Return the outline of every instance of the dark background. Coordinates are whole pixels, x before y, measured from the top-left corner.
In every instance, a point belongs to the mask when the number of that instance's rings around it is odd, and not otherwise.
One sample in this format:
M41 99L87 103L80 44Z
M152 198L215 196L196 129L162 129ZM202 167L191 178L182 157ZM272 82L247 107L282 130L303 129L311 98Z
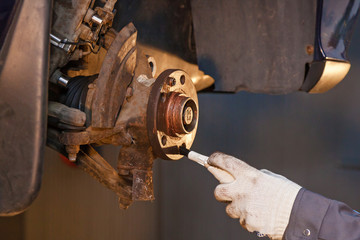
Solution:
M200 120L198 133L192 149L208 155L215 151L221 151L238 157L259 168L265 168L285 176L306 188L332 198L345 202L355 209L360 210L360 107L360 46L360 26L358 23L349 53L352 67L347 77L334 89L322 95L311 95L304 93L296 93L284 96L273 96L241 92L237 94L199 94ZM202 167L185 159L176 162L157 160L154 168L155 176L154 182L157 199L153 202L138 202L125 211L118 209L116 196L80 170L64 164L53 150L46 149L43 184L40 194L28 211L16 217L0 218L0 240L78 239L102 239L107 240L118 239L149 240L153 239L168 240L210 240L257 239L256 235L248 233L241 228L237 220L231 219L225 214L225 205L216 201L212 194L218 182ZM116 147L106 146L103 155L115 165L118 151Z

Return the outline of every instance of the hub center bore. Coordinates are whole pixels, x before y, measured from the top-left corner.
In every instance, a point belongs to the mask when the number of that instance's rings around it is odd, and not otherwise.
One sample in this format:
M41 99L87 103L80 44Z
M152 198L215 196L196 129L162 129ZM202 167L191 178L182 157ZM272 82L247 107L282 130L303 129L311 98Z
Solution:
M192 109L189 105L184 111L183 116L183 120L185 125L190 125L193 119L194 114Z

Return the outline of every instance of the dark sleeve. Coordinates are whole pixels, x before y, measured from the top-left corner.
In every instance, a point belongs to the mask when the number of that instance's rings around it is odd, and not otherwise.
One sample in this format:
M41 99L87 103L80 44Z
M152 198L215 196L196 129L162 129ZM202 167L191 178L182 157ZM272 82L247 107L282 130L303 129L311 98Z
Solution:
M344 203L328 199L318 194L312 192L305 189L301 189L298 194L294 203L289 222L284 234L284 240L315 240L319 239L328 240L360 240L360 214L352 209Z

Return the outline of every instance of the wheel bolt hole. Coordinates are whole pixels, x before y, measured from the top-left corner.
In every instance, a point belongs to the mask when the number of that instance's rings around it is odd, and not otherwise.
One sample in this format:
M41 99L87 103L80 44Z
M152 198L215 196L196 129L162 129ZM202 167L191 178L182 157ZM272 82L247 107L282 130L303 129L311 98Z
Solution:
M166 136L162 136L161 141L162 145L165 146L167 142L167 140Z
M185 77L183 74L180 78L180 81L183 86L185 83Z

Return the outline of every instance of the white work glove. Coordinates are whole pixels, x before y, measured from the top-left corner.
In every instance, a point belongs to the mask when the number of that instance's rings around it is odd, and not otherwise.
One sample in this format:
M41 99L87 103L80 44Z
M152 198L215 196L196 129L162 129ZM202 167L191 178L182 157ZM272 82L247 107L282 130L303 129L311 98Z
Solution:
M267 235L270 239L282 239L285 230L288 224L292 208L297 194L301 187L295 183L280 175L275 174L267 170L258 170L242 161L234 157L218 152L211 154L208 160L208 169L222 184L217 186L214 193L217 200L223 202L230 202L226 208L227 214L233 218L240 218L240 225L250 232L256 231L261 234ZM231 174L235 180L229 180L229 175L225 174L217 168L224 170Z

